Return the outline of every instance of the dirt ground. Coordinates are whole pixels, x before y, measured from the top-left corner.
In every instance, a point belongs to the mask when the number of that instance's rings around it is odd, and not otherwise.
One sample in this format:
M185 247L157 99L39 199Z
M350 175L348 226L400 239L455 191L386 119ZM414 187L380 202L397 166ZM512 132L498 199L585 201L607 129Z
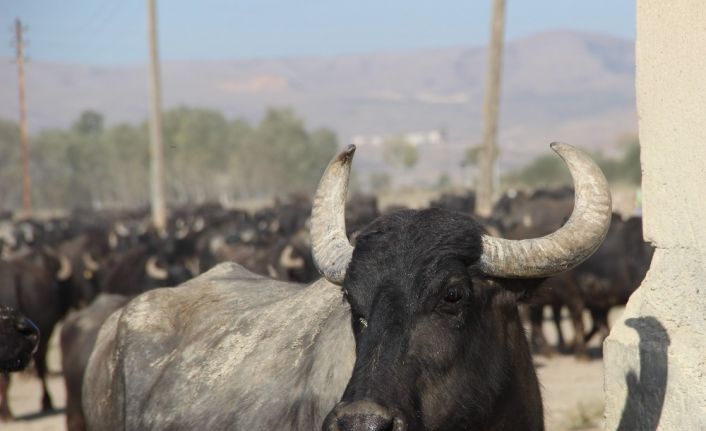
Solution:
M603 406L603 374L602 361L598 359L583 362L575 360L572 356L557 355L551 358L536 356L535 361L543 393L547 431L574 430L601 430ZM13 423L0 423L0 431L56 431L65 430L65 419L63 413L65 402L65 390L60 372L60 360L56 335L52 340L49 361L52 374L50 378L50 390L57 412L50 415L40 416L36 413L40 410L41 388L38 381L30 371L13 375L10 393L10 404L16 419ZM545 331L550 341L555 340L555 332L551 323L545 320ZM563 324L565 334L571 334L570 325L565 317ZM613 322L620 311L615 309L610 315ZM595 340L591 345L596 350L598 345Z
M32 369L19 373L13 373L11 383L9 398L10 407L16 420L8 423L0 422L0 431L57 431L66 429L63 408L65 404L65 391L63 379L60 373L61 365L60 353L58 343L58 328L50 341L49 362L50 377L49 382L49 389L54 405L57 410L54 414L43 416L38 413L41 409L41 385Z

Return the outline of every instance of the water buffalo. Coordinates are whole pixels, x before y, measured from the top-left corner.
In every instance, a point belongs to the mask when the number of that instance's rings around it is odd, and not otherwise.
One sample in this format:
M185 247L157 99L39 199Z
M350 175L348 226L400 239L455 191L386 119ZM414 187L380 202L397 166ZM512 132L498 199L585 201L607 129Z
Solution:
M583 153L563 143L551 146L567 163L577 185L576 208L566 225L547 237L518 241L490 237L471 216L441 209L409 210L383 215L361 231L353 248L346 235L344 207L354 146L349 146L328 165L315 196L311 219L312 255L323 278L307 286L277 281L253 274L233 263L223 264L179 287L154 290L140 295L110 317L101 329L86 372L83 397L88 429L159 430L223 429L356 431L405 430L542 430L544 426L540 390L515 300L540 279L577 266L599 246L609 225L611 203L607 183L599 168Z
M26 367L30 360L37 346L39 338L39 331L33 323L13 308L5 306L0 306L0 372L18 371Z
M654 250L652 246L644 241L642 231L642 217L632 217L627 220L614 216L604 243L597 249L596 253L571 272L579 285L587 307L591 313L593 323L591 329L586 336L586 343L595 335L599 333L602 341L607 337L609 332L608 321L608 313L612 307L626 304L631 294L637 289L644 278L649 268Z
M66 412L67 430L72 431L85 430L85 422L82 410L81 390L85 371L91 353L100 327L110 314L125 304L131 297L117 294L101 294L87 307L69 315L62 326L60 338L62 365L66 390Z
M32 320L36 325L42 335L34 356L36 371L43 385L42 411L52 410L52 402L46 383L47 367L46 359L48 348L48 342L55 326L68 311L69 287L67 283L72 272L69 260L47 249L9 261L0 260L0 303L12 306ZM12 415L7 401L8 377L0 374L0 418L10 419Z
M511 239L521 239L549 234L563 225L569 217L573 208L574 190L565 187L557 189L539 189L530 195L521 191L504 194L494 207L491 220L499 229L504 237ZM555 352L546 340L542 328L544 306L551 306L557 332L559 350L565 350L566 345L560 323L562 306L567 306L573 324L575 336L573 345L577 358L587 358L584 340L583 314L585 307L583 295L571 270L549 278L536 289L529 301L530 338L532 349L549 356Z
M129 249L122 253L115 254L112 258L114 262L105 270L100 283L102 293L112 293L131 296L136 295L150 289L177 284L189 279L192 275L182 263L174 259L173 253L165 253L158 247L154 245L140 244Z

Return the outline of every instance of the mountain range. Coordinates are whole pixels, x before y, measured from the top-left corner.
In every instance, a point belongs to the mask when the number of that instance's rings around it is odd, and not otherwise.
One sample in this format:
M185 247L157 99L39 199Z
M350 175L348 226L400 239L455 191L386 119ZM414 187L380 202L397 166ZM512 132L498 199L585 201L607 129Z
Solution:
M162 66L164 107L168 108L183 105L214 108L222 111L229 117L242 117L255 122L269 106L292 106L311 127L328 127L336 131L342 144L399 134L443 132L444 144L423 145L417 174L440 169L454 169L464 149L480 141L487 49L479 47L455 47L323 57L205 61L163 61ZM559 140L610 153L621 136L637 132L634 81L634 42L605 35L556 30L508 41L504 52L499 137L501 168L506 169L525 164L537 155L546 154L548 142ZM103 113L109 123L143 121L148 113L148 73L146 65L100 66L30 61L27 66L27 100L30 131L67 126L84 110L93 109ZM16 68L8 59L0 59L0 117L17 119ZM382 164L381 151L370 150L363 163L371 169Z

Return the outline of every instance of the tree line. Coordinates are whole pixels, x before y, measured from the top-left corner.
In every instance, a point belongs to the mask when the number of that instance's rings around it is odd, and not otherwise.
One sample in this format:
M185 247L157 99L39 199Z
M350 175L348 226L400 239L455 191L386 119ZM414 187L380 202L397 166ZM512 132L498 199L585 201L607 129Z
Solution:
M168 202L173 205L277 195L314 189L323 169L338 148L337 137L328 129L309 130L301 119L290 109L270 109L256 125L242 119L229 120L220 112L208 109L180 107L164 112L163 135L166 170L166 190ZM147 121L137 125L123 124L106 127L103 115L94 111L84 111L70 128L44 130L30 137L30 172L32 180L32 198L35 207L44 209L92 207L133 207L149 203L149 154ZM21 167L18 125L14 122L0 119L0 208L18 209L21 202Z
M339 146L335 135L330 129L309 130L293 110L282 108L269 109L260 121L254 124L242 119L228 119L218 111L199 108L180 107L164 112L163 133L166 169L166 190L168 203L174 206L219 200L223 201L274 196L314 190L322 171ZM32 198L35 207L40 209L119 208L145 206L149 201L149 150L147 121L136 125L122 124L106 127L103 115L94 111L84 111L69 128L45 130L30 136L30 171L33 185ZM14 122L0 119L0 209L13 210L21 207L21 168L18 125ZM502 188L517 187L533 188L571 184L570 174L556 155L546 155L536 159L525 167L505 174L501 177ZM636 137L628 137L617 143L623 152L617 159L593 154L611 183L620 182L636 186L640 184L639 144ZM420 158L416 148L400 136L386 140L383 147L384 160L388 165L412 169ZM369 188L378 191L390 189L391 180L387 172L372 172L368 178ZM467 151L465 164L477 165L477 146ZM438 189L451 187L450 178L441 173ZM361 187L355 174L351 186L355 189Z
M523 168L509 172L502 176L501 181L504 187L523 187L527 188L550 187L572 184L571 176L560 158L553 154L549 154L536 159ZM617 145L622 150L618 157L608 157L600 153L593 153L592 157L601 168L610 184L624 184L637 187L641 184L640 148L637 136L629 136L620 140Z

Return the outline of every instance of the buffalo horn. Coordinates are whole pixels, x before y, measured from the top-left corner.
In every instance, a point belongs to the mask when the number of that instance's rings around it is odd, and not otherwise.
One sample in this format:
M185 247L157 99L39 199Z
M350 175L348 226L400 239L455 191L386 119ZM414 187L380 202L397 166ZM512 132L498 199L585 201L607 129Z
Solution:
M145 269L148 275L152 278L158 280L163 280L167 279L168 275L167 271L164 269L159 267L157 263L157 257L151 255L148 259L145 265Z
M205 226L205 221L203 217L199 216L195 219L193 226L193 230L196 232L199 232L203 230Z
M176 238L181 240L185 238L189 235L190 232L188 226L181 226L183 227L179 227L175 233Z
M293 253L294 250L292 246L288 244L282 251L280 255L279 263L283 268L292 269L300 269L304 267L305 263L303 258L294 256Z
M112 249L116 249L119 245L119 241L118 237L115 232L110 232L108 236L109 247Z
M89 270L95 272L99 269L99 265L98 263L92 256L89 252L84 252L82 255L82 261L85 267Z
M587 154L570 145L562 143L552 143L550 146L566 163L574 181L575 195L574 209L568 221L555 232L540 238L520 240L510 240L483 235L480 263L481 270L488 275L506 278L537 278L555 275L576 266L592 255L602 242L610 225L612 207L610 191L605 177L600 169Z
M343 284L347 267L352 257L353 247L346 236L345 217L345 203L347 192L351 165L355 149L355 145L349 145L330 162L319 183L313 202L311 221L312 255L314 263L319 273L332 283L339 285Z
M58 280L63 281L67 280L71 277L72 271L72 266L70 260L66 257L58 253L56 256L58 258L60 265L58 270L56 274Z
M117 234L122 237L126 237L130 235L130 231L126 225L122 222L116 222L114 226L114 229Z

